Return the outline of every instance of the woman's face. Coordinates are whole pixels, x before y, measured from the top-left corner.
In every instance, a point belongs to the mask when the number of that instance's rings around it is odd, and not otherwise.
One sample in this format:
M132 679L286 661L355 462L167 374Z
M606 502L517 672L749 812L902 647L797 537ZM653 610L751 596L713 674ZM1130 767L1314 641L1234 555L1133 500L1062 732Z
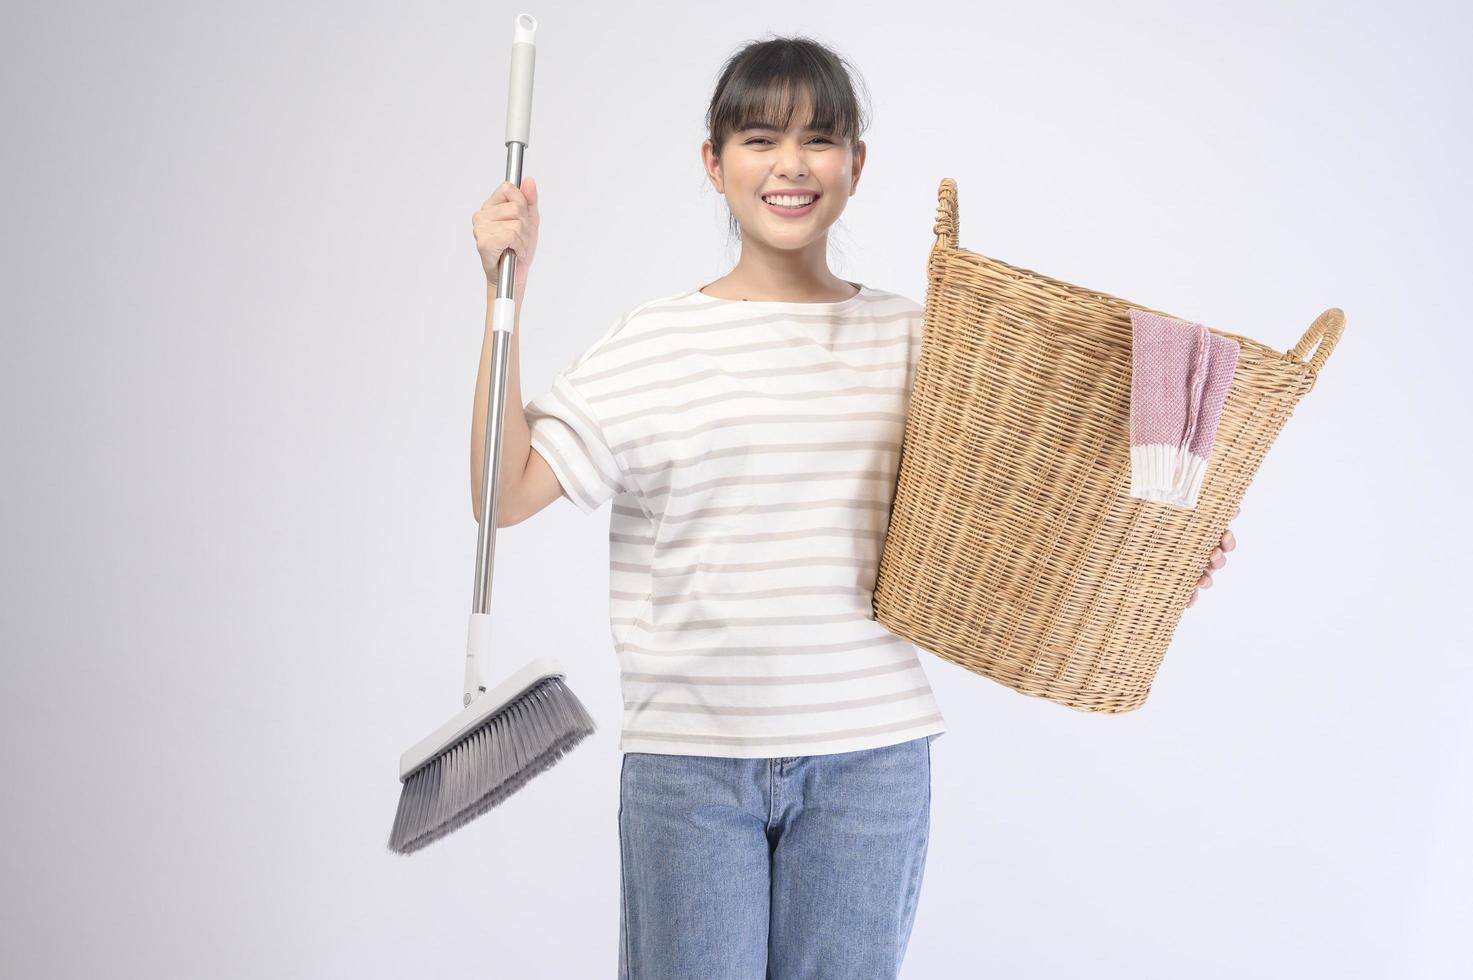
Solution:
M756 128L731 133L718 161L707 138L702 149L706 170L716 189L726 197L730 210L741 227L744 243L755 239L775 249L796 251L821 239L842 213L850 196L855 192L865 157L865 144L861 141L856 152L837 135L808 128L809 108L805 100L796 109L787 132ZM805 207L794 209L771 205L763 197L779 192L792 192L796 189L817 196Z

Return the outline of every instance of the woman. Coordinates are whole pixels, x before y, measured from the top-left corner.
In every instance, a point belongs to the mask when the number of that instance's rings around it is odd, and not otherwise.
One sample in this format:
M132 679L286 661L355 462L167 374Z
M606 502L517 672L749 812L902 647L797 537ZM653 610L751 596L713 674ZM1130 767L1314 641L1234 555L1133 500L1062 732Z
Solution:
M872 591L892 498L906 405L921 344L922 306L895 293L843 280L827 268L827 237L859 183L866 155L860 110L848 66L828 48L803 38L750 43L726 63L709 106L702 155L707 177L727 203L742 246L736 267L706 286L660 297L624 313L539 396L521 407L516 332L511 344L498 527L515 525L562 495L588 513L610 500L610 613L625 699L620 790L621 908L619 977L633 980L897 976L911 931L929 842L930 743L946 729L914 649L872 618ZM501 185L474 216L473 226L488 281L488 319L501 250L517 252L517 309L535 251L538 221L535 180ZM472 502L477 508L491 342L489 318L472 426ZM1211 561L1220 568L1231 533Z

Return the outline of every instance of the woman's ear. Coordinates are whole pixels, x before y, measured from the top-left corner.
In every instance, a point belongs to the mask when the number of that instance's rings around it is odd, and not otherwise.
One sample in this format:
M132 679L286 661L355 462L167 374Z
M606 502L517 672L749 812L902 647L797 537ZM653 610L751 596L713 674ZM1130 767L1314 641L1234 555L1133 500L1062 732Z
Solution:
M708 137L701 143L701 153L703 168L718 193L724 194L723 182L720 159L715 154L713 148L713 141Z

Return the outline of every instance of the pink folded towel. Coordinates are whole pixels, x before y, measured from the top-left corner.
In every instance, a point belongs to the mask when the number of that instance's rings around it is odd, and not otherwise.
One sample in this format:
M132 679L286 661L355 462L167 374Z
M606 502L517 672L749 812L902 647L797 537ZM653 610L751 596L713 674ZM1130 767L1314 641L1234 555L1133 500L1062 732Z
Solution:
M1239 348L1235 341L1212 333L1204 326L1145 311L1129 309L1133 331L1130 425L1131 496L1187 508L1195 508L1222 408L1235 371Z

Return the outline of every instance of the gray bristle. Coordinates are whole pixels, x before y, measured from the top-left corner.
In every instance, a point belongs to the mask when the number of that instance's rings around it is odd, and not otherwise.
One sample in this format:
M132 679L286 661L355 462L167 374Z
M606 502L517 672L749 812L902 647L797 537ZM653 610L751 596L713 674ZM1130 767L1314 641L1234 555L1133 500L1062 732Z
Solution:
M448 835L505 800L538 774L550 768L571 748L596 729L592 718L559 676L546 677L405 779L388 846L395 853L408 854Z

